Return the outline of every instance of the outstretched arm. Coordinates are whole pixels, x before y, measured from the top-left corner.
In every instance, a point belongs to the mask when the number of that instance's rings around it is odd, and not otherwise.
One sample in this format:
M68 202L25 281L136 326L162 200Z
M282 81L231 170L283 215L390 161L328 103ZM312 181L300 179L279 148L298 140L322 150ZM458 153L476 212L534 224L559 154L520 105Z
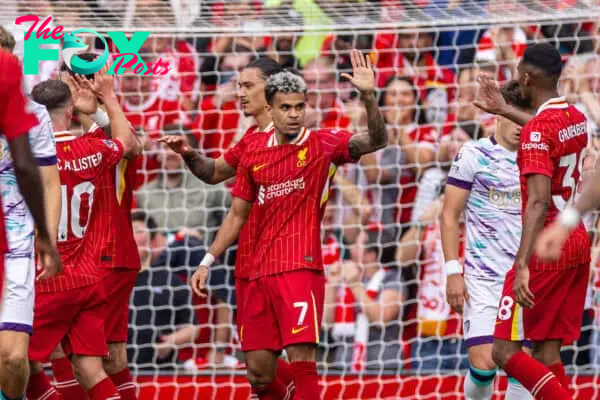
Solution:
M212 245L197 270L193 275L190 281L190 284L194 292L199 296L206 297L204 291L210 265L219 257L234 243L238 236L241 229L248 217L252 203L237 197L233 197L231 208L224 220L220 228Z
M181 155L190 171L199 179L208 184L216 184L235 176L236 169L230 166L225 160L223 156L216 159L204 156L198 151L194 149L189 145L185 136L170 136L163 136L158 142L164 143L169 146L172 150Z
M364 154L371 153L386 146L387 139L386 126L383 117L380 113L375 95L375 75L371 65L370 59L357 50L353 50L351 54L351 60L353 71L352 76L348 74L341 74L345 77L360 91L361 99L364 102L367 114L368 134L357 134L352 137L349 143L349 152L352 158L356 159Z
M496 81L488 75L480 75L477 80L480 86L478 97L474 102L474 105L486 112L504 117L514 122L520 126L526 125L534 116L507 103L502 95L497 81Z

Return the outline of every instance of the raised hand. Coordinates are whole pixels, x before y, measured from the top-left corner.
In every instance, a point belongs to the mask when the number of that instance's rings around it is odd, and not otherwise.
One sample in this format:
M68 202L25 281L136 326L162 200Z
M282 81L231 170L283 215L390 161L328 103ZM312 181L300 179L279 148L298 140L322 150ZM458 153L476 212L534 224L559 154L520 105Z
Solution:
M502 95L497 81L487 74L480 74L477 79L480 86L477 97L474 102L474 105L486 112L497 115L501 114L507 104Z
M352 76L343 72L342 76L348 79L354 87L362 93L373 92L375 89L375 74L369 57L364 55L359 50L353 50L350 55L352 67Z
M173 151L179 154L184 154L193 150L189 144L185 136L168 135L160 138L157 142L163 143L170 147Z
M64 81L69 87L72 96L74 108L78 111L85 114L92 114L96 112L98 105L97 99L95 94L89 89L89 86L81 84L79 80L74 79L70 74Z

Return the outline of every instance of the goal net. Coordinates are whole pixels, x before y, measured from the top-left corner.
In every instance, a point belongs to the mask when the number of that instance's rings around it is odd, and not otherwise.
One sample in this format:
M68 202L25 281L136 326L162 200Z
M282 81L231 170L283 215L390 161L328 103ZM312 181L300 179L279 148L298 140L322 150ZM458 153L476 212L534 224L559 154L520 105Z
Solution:
M477 74L484 70L504 82L515 78L518 59L529 42L550 42L562 52L566 62L560 90L589 117L590 147L583 170L591 170L600 144L600 4L597 0L157 0L8 0L0 3L0 22L17 37L16 54L22 53L24 27L13 24L20 15L53 16L49 26L64 26L67 32L86 27L99 33L151 31L139 52L145 62L169 64L164 75L136 76L129 73L114 79L128 117L145 141L145 154L139 159L134 224L140 252L149 265L142 270L131 299L128 356L141 399L247 399L250 395L235 319L236 305L234 275L235 249L231 249L211 273L208 299L193 297L186 283L221 224L229 206L231 182L209 186L192 177L182 160L156 142L162 135L185 134L193 147L216 159L256 122L242 113L236 95L238 73L256 57L268 57L303 74L309 89L307 126L367 131L366 113L358 95L340 74L351 71L349 51L355 47L368 54L375 69L381 110L388 126L388 148L339 170L333 182L323 225L323 255L328 282L318 356L324 398L391 399L460 399L467 363L462 319L445 302L445 274L438 219L445 180L451 162L464 142L494 135L497 119L474 108ZM562 355L577 398L599 398L600 343L595 272L598 264L597 215L586 218L593 240L592 273L580 341L565 344ZM41 61L39 75L27 75L28 86L56 76L59 61ZM495 398L502 398L506 385L505 375L495 382ZM85 40L92 50L102 51L102 41L89 35ZM509 193L498 192L497 202L518 201ZM118 51L109 39L110 51Z

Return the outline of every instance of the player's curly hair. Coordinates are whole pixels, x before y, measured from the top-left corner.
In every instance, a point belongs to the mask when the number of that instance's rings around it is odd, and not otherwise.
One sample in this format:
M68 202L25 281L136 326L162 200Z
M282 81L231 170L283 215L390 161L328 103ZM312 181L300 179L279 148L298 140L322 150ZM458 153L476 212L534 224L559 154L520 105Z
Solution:
M67 84L61 80L50 79L39 83L34 86L31 93L31 96L34 101L45 106L49 112L63 108L66 105L71 101L71 93Z
M265 96L267 103L271 105L276 94L277 93L296 93L307 94L307 89L306 84L302 77L290 71L285 71L273 75L268 78L265 85Z

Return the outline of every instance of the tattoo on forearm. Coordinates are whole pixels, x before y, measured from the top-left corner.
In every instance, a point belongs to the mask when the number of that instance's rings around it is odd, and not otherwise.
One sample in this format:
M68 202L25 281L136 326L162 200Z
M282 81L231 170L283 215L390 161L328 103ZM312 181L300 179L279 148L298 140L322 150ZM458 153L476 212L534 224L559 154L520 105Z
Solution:
M183 156L185 162L188 167L192 173L194 175L201 180L206 183L212 183L212 180L215 168L215 160L211 158L202 155L196 151L193 151Z
M379 110L375 96L369 93L364 99L367 115L368 134L363 134L355 135L351 140L349 144L349 150L350 154L353 158L357 158L365 154L370 153L379 149L385 147L387 134L385 122Z

